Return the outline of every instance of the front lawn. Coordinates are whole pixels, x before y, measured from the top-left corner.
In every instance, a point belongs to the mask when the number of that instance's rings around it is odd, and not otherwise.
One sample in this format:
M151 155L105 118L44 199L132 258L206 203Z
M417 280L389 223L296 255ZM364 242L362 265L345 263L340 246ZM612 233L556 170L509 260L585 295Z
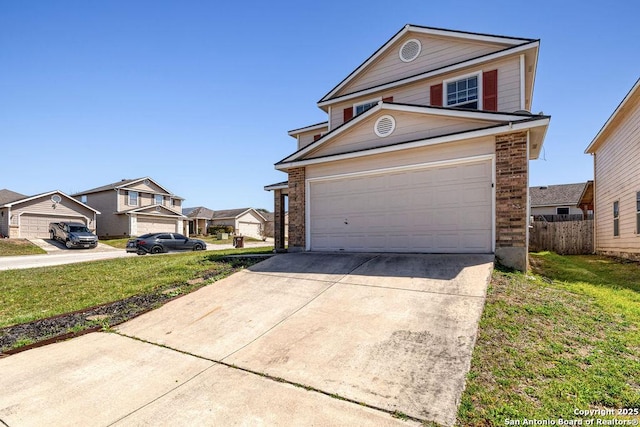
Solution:
M593 256L560 256L549 252L531 255L532 275L495 270L490 284L470 370L458 414L458 425L513 425L508 421L537 420L552 420L559 426L558 420L624 418L620 416L581 416L574 411L603 409L640 408L640 272L640 264Z
M37 320L147 293L205 275L211 271L233 273L221 259L225 255L243 253L272 253L272 248L266 248L231 250L211 252L192 252L155 256L131 257L58 266L18 270L0 271L0 327Z
M214 236L200 236L196 237L193 237L205 241L207 244L220 245L226 244L233 245L233 238L219 240ZM125 249L129 238L123 238L121 239L112 239L100 240L101 243L104 243L113 247L121 249ZM257 239L249 237L244 237L245 244L247 242L261 242L262 240Z
M0 239L0 256L14 256L23 255L46 254L46 251L37 246L25 239Z

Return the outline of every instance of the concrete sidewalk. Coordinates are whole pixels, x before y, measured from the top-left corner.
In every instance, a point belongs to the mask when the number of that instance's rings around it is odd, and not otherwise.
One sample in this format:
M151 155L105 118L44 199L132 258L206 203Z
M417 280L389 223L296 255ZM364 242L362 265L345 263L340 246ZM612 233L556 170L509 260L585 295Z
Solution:
M491 255L319 254L303 253L278 255L117 327L116 334L99 333L0 359L0 420L9 425L71 424L178 425L208 424L216 425L413 425L390 416L394 412L406 414L415 420L432 420L444 425L453 425L469 365L492 266Z

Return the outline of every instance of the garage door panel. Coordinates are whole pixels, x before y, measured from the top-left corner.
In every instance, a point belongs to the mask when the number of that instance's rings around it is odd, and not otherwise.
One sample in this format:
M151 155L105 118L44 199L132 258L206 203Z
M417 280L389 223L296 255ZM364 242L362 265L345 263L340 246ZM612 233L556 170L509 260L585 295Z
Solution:
M50 237L49 232L49 224L52 222L79 222L86 225L87 223L86 218L82 217L46 215L30 214L22 214L20 217L20 231L19 233L21 238L46 238Z
M140 216L137 220L137 234L140 235L151 233L166 232L172 233L176 232L176 220L168 218L140 218Z
M310 182L310 250L380 251L407 252L490 252L492 248L492 218L493 198L491 161L485 161L366 176Z

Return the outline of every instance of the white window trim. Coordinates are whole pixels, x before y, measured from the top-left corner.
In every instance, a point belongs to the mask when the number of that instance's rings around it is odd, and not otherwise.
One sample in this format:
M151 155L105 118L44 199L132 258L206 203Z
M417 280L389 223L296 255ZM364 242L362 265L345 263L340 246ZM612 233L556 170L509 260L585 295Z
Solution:
M154 204L157 204L164 205L164 196L160 194L155 194L154 197ZM158 203L157 198L161 198L161 199L160 203Z
M379 97L375 98L360 102L353 104L353 115L355 118L358 114L356 112L356 108L359 106L367 104L380 102L382 99L382 97Z
M128 192L127 201L127 205L130 206L138 206L139 204L140 197L140 193L136 191L133 191L129 190ZM136 195L136 203L132 203L132 199L131 197L132 193L135 193Z
M476 72L460 75L442 81L443 86L442 95L443 96L442 103L442 107L455 107L458 105L453 105L449 106L447 103L448 94L447 93L447 89L448 83L456 82L456 81L476 76L478 77L478 110L482 110L482 103L483 95L482 91L483 81L483 74L482 70Z

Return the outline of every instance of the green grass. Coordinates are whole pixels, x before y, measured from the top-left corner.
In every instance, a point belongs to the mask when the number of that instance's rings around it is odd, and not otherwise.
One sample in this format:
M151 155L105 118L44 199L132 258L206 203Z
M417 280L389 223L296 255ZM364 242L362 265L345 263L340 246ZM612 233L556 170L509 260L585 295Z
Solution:
M129 238L121 238L117 239L100 239L99 242L119 249L125 249Z
M34 255L35 254L46 254L46 251L37 246L25 239L0 239L0 256Z
M219 260L223 255L245 253L271 253L272 247L206 252L193 252L156 256L132 257L59 266L18 270L0 271L0 327L27 322L66 313L152 291L167 285L183 283L190 279L200 277L210 271L221 269Z
M597 256L560 256L549 252L531 255L532 273L527 275L495 270L489 289L470 370L458 414L458 425L506 425L506 419L575 419L574 409L640 408L640 265Z

